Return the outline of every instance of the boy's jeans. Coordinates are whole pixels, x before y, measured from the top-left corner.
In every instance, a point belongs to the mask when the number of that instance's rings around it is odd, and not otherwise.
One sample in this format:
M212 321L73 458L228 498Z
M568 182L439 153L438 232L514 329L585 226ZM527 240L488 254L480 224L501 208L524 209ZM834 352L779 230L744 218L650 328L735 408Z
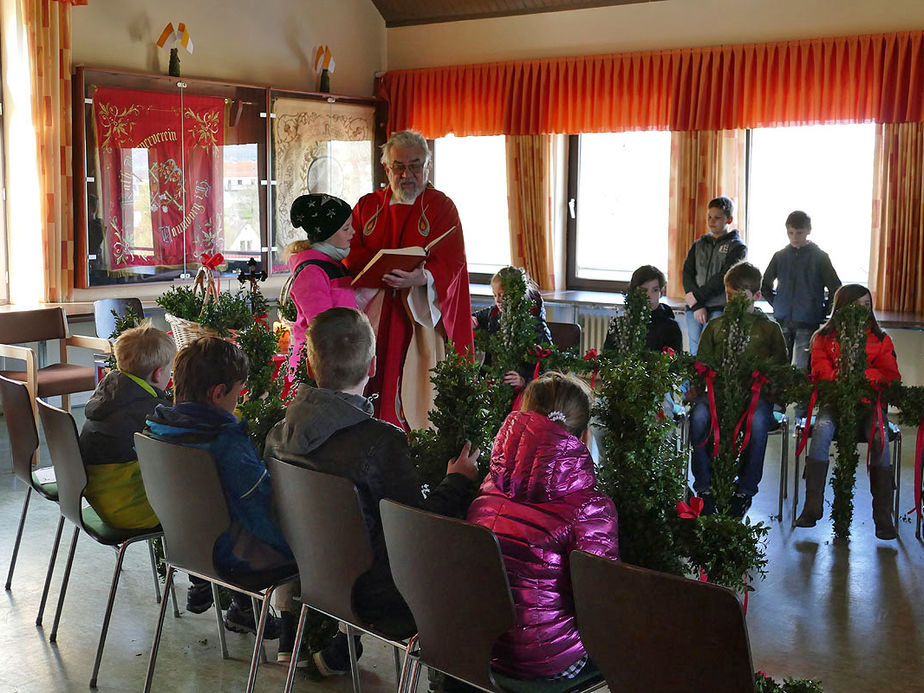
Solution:
M687 308L686 313L686 322L688 342L688 352L693 355L697 353L700 337L705 326L696 320L693 311ZM723 313L723 308L707 308L707 322Z
M829 457L829 450L836 432L833 407L823 405L810 430L809 458L827 462ZM890 447L888 443L888 422L885 411L883 411L883 423L885 430L885 441L882 446L882 452L878 457L871 452L870 457L870 465L886 467L890 466ZM874 409L867 407L868 410L862 418L862 428L860 433L859 442L868 441L870 431L879 424L874 419ZM878 436L878 431L874 434Z
M772 406L764 399L760 397L753 417L749 444L742 454L742 459L737 480L737 492L750 497L757 493L763 470L763 464L769 430L772 420ZM711 459L712 441L699 446L706 437L710 428L711 418L706 397L701 396L696 399L691 413L690 428L692 450L692 468L694 476L694 489L698 496L711 489ZM726 435L732 435L730 430Z
M791 363L801 370L808 372L810 357L810 349L811 339L814 333L817 329L817 325L813 328L799 325L789 322L785 322L781 327Z

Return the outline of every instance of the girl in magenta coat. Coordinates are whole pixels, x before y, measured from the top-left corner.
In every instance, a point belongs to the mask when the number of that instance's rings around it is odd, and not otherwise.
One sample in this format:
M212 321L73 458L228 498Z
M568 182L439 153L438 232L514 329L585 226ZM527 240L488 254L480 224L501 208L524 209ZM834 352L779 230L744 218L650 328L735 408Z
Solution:
M290 372L296 371L303 348L307 326L314 316L333 307L357 307L355 292L351 285L351 278L342 263L349 252L350 241L354 234L351 220L352 208L345 201L329 195L315 193L300 196L293 202L290 213L291 224L306 231L307 239L291 243L285 250L293 277L289 295L297 308L297 317L292 330L292 348L289 359Z
M569 553L576 549L617 560L617 512L611 499L595 488L594 462L580 438L590 418L590 391L578 378L550 371L529 384L524 393L522 410L508 415L493 445L490 471L468 513L468 520L489 527L497 536L503 554L516 610L516 625L496 642L491 663L499 670L520 678L547 679L577 676L588 659L577 631L569 571Z

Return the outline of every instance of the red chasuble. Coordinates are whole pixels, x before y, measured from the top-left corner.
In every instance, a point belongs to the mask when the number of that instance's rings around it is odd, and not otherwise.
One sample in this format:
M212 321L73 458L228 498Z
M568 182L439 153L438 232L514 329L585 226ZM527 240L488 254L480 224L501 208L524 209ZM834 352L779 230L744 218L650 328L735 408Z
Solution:
M361 197L353 212L353 223L356 233L352 239L350 253L344 262L351 274L356 275L380 249L423 246L455 226L456 230L435 246L426 260L425 267L433 276L441 318L437 330L453 341L456 351L461 354L473 345L468 275L461 224L454 203L442 193L428 186L413 204L389 204L392 195L390 187ZM375 404L377 417L405 428L421 418L407 416L402 405L402 389L428 383L428 372L405 373L405 361L416 330L406 300L408 290L385 289L369 304L378 310L378 320L372 319L377 339L377 370L366 392L380 394ZM418 379L416 383L402 383L402 377Z

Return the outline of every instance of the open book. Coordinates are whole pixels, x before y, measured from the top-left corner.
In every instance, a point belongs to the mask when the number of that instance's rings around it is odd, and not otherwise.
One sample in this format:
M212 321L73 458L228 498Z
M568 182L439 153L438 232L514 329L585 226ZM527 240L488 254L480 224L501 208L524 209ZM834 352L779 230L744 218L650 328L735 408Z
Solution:
M354 278L351 285L355 288L368 287L379 288L383 286L382 277L396 269L407 271L412 271L426 258L432 248L454 231L458 227L454 226L447 231L433 240L424 247L416 246L393 249L381 249Z

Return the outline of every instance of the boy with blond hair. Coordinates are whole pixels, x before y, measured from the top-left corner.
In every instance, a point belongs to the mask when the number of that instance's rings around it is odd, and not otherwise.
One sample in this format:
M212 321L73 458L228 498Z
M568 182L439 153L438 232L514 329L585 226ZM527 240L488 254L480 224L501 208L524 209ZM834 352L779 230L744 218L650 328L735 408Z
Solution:
M788 363L786 347L780 327L753 305L760 297L761 272L753 265L742 261L730 269L724 276L727 299L736 294L744 294L750 302L749 315L745 323L750 335L744 353L768 359L773 364L784 365ZM763 469L763 463L772 416L772 405L762 393L759 399L753 418L750 442L743 452L734 494L727 512L734 517L742 517L750 506L752 498L757 492ZM698 444L705 439L711 423L711 415L704 396L700 396L695 400L690 420L690 434L693 442L692 463L695 491L704 501L704 515L716 512L715 501L711 489L711 461L708 446ZM703 362L715 364L719 361L727 335L724 313L710 321L703 332L700 342L698 356Z
M113 347L117 368L109 373L98 385L85 409L86 420L80 435L80 448L88 479L85 495L91 506L108 525L125 529L151 528L160 524L147 500L134 447L134 434L144 428L146 418L158 405L170 403L164 391L170 379L172 361L176 350L173 338L147 321L140 326L126 330L116 340Z

